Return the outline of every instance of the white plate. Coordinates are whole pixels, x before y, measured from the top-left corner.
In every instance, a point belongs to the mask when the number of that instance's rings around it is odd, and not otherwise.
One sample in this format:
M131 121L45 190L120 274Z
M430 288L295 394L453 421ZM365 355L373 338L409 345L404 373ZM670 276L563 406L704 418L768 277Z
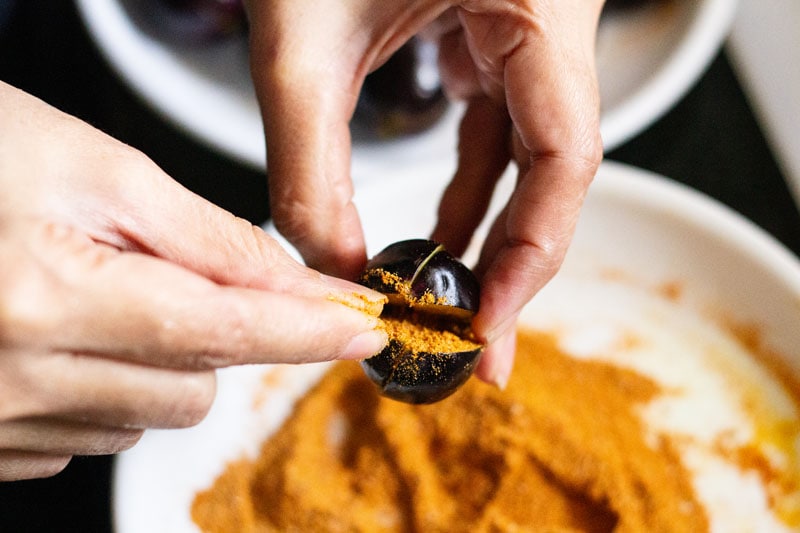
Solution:
M141 31L131 20L119 0L77 0L77 5L94 40L116 72L159 112L192 135L236 159L260 168L264 167L265 155L259 111L249 77L244 39L192 50L171 47ZM736 0L673 0L662 6L649 6L604 19L598 37L597 56L603 109L601 131L607 151L614 148L646 127L672 106L696 80L719 49L733 18ZM368 176L376 164L382 169L407 160L421 161L452 157L460 108L456 106L433 130L412 138L375 145L357 144L354 149L354 177Z
M561 294L580 299L575 290L574 280L594 280L600 273L627 276L648 287L678 283L686 299L680 304L706 312L716 310L733 320L758 325L767 345L787 357L785 362L800 380L800 304L800 264L797 259L754 225L717 203L675 182L607 161L601 168L587 199L573 245L562 270L529 307L533 317L538 306L548 305L538 316L550 316L549 302L563 301ZM149 532L183 533L196 530L188 514L194 493L209 486L228 461L256 453L260 443L287 415L295 398L325 370L324 364L288 367L245 367L220 371L218 396L207 419L189 430L148 432L137 446L117 457L113 482L113 518L118 533ZM423 236L433 227L436 202L450 167L433 165L416 172L397 172L386 176L386 183L365 183L355 194L363 220L370 254L398 239ZM637 305L618 305L609 316L636 318L642 314ZM264 389L264 375L271 371L281 372L272 389ZM512 175L508 175L501 187L507 195ZM590 303L596 308L607 301L595 299ZM581 311L587 307L577 303L569 308Z

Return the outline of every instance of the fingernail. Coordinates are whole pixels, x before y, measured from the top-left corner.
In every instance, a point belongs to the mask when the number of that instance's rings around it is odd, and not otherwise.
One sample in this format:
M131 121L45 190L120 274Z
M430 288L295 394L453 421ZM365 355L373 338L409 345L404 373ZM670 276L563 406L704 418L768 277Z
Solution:
M386 346L388 339L385 332L377 329L355 335L348 343L341 355L341 359L363 359L371 357L379 353Z

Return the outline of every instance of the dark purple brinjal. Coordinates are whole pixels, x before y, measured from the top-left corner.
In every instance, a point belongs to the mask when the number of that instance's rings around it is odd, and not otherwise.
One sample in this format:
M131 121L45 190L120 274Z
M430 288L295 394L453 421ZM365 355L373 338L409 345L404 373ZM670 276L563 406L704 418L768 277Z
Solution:
M432 43L413 38L392 55L384 64L367 76L362 87L352 123L355 138L386 139L417 133L428 129L440 119L449 105L442 89L437 63L438 48Z
M209 43L237 35L245 35L247 26L246 15L242 0L127 0L132 17L146 30L160 39L179 45L190 46Z
M361 362L366 374L379 388L382 394L393 399L416 404L436 402L452 394L472 375L484 346L473 336L470 323L478 309L480 290L479 284L472 271L436 242L420 239L413 239L392 244L371 259L359 279L359 283L387 295L388 301L381 316L389 337L388 345L378 354Z

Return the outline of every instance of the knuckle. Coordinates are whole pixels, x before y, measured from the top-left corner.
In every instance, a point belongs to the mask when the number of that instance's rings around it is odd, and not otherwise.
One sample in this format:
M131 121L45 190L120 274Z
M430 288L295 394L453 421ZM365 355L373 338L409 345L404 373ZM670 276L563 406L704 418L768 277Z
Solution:
M113 156L118 163L115 168L120 172L126 175L129 173L140 177L142 172L151 171L158 166L145 154L141 151L131 146L113 141L111 147L113 151Z
M140 198L144 195L152 195L153 191L158 189L158 182L166 183L166 176L154 161L141 151L131 146L120 143L112 139L108 157L113 158L114 162L110 183L105 185L114 189L114 193L117 198L127 198L131 199ZM157 185L154 189L154 179Z
M204 346L197 357L196 368L207 369L213 369L238 365L246 363L246 354L252 351L253 346L252 335L247 333L253 331L254 324L258 322L253 309L245 303L233 297L223 298L219 300L220 310L218 316L221 318L204 332L205 340Z
M519 260L518 271L524 272L523 279L546 281L552 278L559 270L564 260L566 253L566 244L562 236L548 234L539 236L535 241L521 240L516 241L511 245L519 250L516 256Z
M563 263L565 257L565 253L562 246L554 246L542 257L542 264L543 278L549 280L557 273Z
M231 261L229 268L230 275L241 282L243 281L249 285L259 286L269 282L269 276L264 273L279 268L287 263L288 256L275 240L271 238L258 226L253 225L247 220L232 215L235 230L228 233L228 245L234 248L237 252L235 261Z
M276 202L271 207L274 223L277 230L291 242L294 244L300 244L310 239L315 233L317 226L316 222L317 218L314 210L304 203L287 199L284 201Z
M588 135L586 141L581 144L577 152L577 157L590 172L588 173L592 179L596 170L602 161L604 154L603 143L598 130L594 135Z
M12 273L8 276L3 276L3 281L0 287L0 346L7 347L15 347L35 341L47 327L49 313L45 311L48 307L46 303L46 297L43 293L46 288L25 274Z
M14 236L0 251L0 347L37 346L46 340L48 332L57 331L67 306L72 300L67 293L65 274L67 263L59 253L67 244L76 240L73 233L63 225L54 223L34 223L26 233Z

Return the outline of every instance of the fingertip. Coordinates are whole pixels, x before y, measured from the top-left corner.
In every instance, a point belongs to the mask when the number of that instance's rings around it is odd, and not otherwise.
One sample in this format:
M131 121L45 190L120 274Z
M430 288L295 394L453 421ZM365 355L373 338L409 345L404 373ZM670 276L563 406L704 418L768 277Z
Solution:
M496 340L488 345L485 349L476 371L478 378L503 390L506 388L512 372L516 348L516 330L512 327Z
M491 316L487 310L482 309L475 318L472 325L473 329L478 337L482 339L489 345L494 344L502 338L509 330L513 330L514 325L517 319L517 313L502 319L498 322L496 317ZM482 297L481 303L483 306L484 300Z
M357 360L369 358L381 352L388 342L388 338L387 333L379 329L375 329L367 332L360 333L351 338L341 354L340 359L355 359Z

